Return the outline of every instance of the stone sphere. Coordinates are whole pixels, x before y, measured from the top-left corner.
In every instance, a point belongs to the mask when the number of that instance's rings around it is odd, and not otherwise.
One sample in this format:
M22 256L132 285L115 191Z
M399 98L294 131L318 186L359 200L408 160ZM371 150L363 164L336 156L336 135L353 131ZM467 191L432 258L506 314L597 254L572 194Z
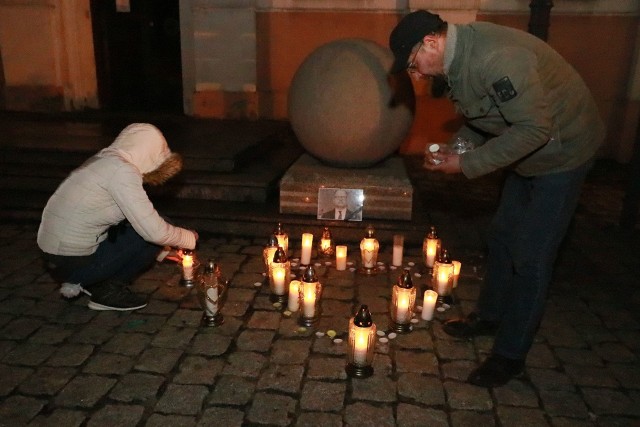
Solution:
M413 88L406 72L391 77L387 74L393 61L393 55L389 50L371 41L360 39L344 39L331 42L318 48L307 57L295 73L288 95L288 115L293 130L301 144L309 153L328 165L340 167L367 167L381 161L396 151L409 132L413 119L415 103Z

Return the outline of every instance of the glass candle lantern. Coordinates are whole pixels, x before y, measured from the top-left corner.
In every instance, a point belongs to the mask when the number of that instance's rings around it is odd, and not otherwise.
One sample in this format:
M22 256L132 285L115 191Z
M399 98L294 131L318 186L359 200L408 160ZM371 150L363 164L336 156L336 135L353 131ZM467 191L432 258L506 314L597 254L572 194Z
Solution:
M331 233L328 227L324 227L318 246L318 255L323 258L329 258L333 256L335 251Z
M220 311L223 308L227 293L229 282L223 278L220 268L212 259L209 259L199 280L197 289L199 302L203 310L203 315L201 321L202 325L212 327L220 325L225 321Z
M289 251L289 237L285 230L283 228L282 223L277 223L276 229L275 229L273 233L276 237L278 241L278 245L283 248L284 252L288 257Z
M374 370L372 364L374 356L374 351L376 336L376 325L373 323L371 315L366 305L362 305L358 311L355 317L350 320L349 325L349 331L346 372L348 376L358 378L365 378L371 376Z
M397 332L403 333L411 331L411 321L414 309L417 289L413 286L410 271L404 271L399 277L392 290L392 297L390 309L390 313L391 321L390 328Z
M192 288L195 284L195 275L197 264L194 251L187 249L182 249L182 260L181 264L182 268L182 275L180 283L182 286Z
M269 275L270 297L270 301L275 302L284 303L288 297L290 278L290 263L283 248L279 246L274 255L270 266Z
M320 318L320 300L322 292L322 286L318 280L314 268L311 266L307 266L303 273L299 288L299 301L300 323L304 326L311 326Z
M426 236L423 241L423 248L422 248L424 263L429 268L433 268L435 262L438 258L440 251L441 245L441 241L438 237L435 226L431 226L429 233Z
M451 304L453 303L452 293L454 274L454 265L451 260L449 253L446 249L442 249L440 256L434 265L433 277L432 278L433 288L438 294L438 302L442 303Z
M269 267L276 251L279 246L279 243L274 233L268 238L267 244L263 250L263 261L266 275L270 274L269 273Z
M374 227L370 226L366 228L365 237L361 240L360 244L362 268L361 271L366 274L374 274L378 271L376 267L379 248L379 243L375 236L375 232Z

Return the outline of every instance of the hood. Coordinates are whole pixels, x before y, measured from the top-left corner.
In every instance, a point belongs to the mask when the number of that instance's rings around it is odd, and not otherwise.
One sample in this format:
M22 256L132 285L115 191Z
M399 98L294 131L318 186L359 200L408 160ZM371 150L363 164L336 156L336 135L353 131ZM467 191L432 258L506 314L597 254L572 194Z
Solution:
M105 153L116 153L137 167L141 174L147 174L159 168L172 154L164 137L160 131L155 126L145 123L135 123L128 126L122 131L111 145L102 151Z

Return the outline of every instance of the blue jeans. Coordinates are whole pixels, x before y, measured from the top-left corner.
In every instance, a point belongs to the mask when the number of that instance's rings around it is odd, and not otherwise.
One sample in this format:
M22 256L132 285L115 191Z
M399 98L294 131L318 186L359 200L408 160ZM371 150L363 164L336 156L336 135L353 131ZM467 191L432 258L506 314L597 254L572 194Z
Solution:
M513 172L507 176L503 189L499 206L489 231L487 269L484 286L479 297L477 310L479 318L500 323L494 342L493 353L512 359L525 359L530 348L542 317L558 249L566 233L579 199L581 186L593 162L589 161L578 168L570 171L526 178Z
M118 226L114 236L102 241L93 255L84 257L56 256L44 254L52 268L51 274L58 281L79 284L86 288L107 280L116 280L129 283L152 265L161 249L158 245L147 242L128 223Z

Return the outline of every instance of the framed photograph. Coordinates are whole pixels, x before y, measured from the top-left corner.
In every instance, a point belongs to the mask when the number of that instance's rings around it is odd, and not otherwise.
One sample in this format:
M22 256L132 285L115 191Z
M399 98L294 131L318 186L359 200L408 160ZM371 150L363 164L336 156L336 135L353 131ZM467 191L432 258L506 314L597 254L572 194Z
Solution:
M362 221L362 214L364 202L364 191L360 189L326 188L321 188L318 192L318 203L317 218L327 220Z

